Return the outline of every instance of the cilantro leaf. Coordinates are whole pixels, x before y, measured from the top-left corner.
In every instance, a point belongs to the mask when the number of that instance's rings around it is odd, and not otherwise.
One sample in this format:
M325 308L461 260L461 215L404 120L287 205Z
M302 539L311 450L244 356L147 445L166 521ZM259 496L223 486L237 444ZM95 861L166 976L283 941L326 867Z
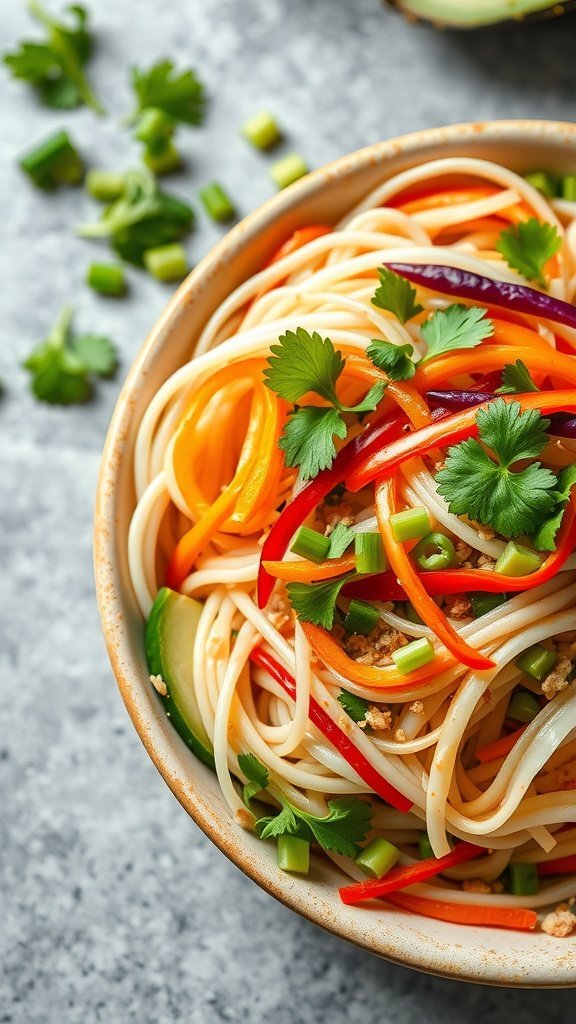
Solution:
M70 337L71 308L66 307L48 338L33 350L23 364L31 375L31 389L39 400L52 404L70 405L87 401L92 396L92 384L91 375L110 376L116 368L117 358L114 348L108 339L89 335L76 338Z
M80 225L77 229L77 234L86 238L108 238L116 252L124 259L139 266L144 266L143 254L148 249L179 240L193 227L194 213L190 206L174 196L159 189L153 174L146 167L126 172L123 195L105 209L100 220L94 223Z
M347 427L337 409L308 406L301 408L290 414L279 442L279 447L284 451L286 466L299 466L301 475L304 480L313 478L322 470L331 466L336 453L333 437L346 438Z
M339 702L345 711L353 721L358 722L364 721L369 707L369 702L358 696L345 690L341 690L337 698Z
M328 559L340 558L354 541L355 533L345 523L337 523L329 536L329 544Z
M259 820L256 824L262 839L277 837L284 834L294 834L298 832L299 828L299 823L296 816L296 809L286 801L277 815L273 816L268 816Z
M335 389L338 380L345 366L345 360L335 348L329 338L322 339L316 331L312 335L302 327L294 331L287 331L279 340L279 345L270 346L271 355L264 373L266 385L279 396L290 402L295 402L308 392L313 392L339 408L339 404Z
M203 121L205 103L204 88L192 69L178 72L172 60L165 59L159 61L146 71L132 68L132 84L138 100L136 116L147 108L159 109L175 121L183 122L192 125L198 125Z
M522 412L519 403L498 399L478 411L477 421L480 440L492 450L496 457L495 462L476 439L468 439L448 449L445 467L437 474L438 492L447 502L450 511L457 515L465 515L481 523L492 527L505 537L512 538L535 530L543 523L555 504L554 491L557 481L553 473L537 462L519 471L511 471L510 465L520 460L537 457L547 443L546 431L549 421L541 417L537 410Z
M300 621L322 626L326 629L332 629L336 607L336 602L343 586L354 573L350 572L336 579L313 584L295 583L289 583L286 588L290 602Z
M384 266L378 269L380 283L372 300L373 305L393 313L399 321L403 324L423 310L422 306L416 303L416 291L407 279L401 276Z
M342 411L358 414L362 414L376 409L384 394L386 387L386 381L379 381L371 387L364 398L354 406L340 406Z
M557 505L554 514L543 523L532 539L537 550L552 551L556 550L556 535L563 519L564 511L570 497L571 490L576 484L576 463L563 468L558 475L558 488L553 492Z
M35 88L42 102L47 106L64 109L72 108L84 104L90 107L97 113L103 113L103 108L90 87L83 70L90 57L92 42L87 26L87 13L85 8L78 4L68 6L69 21L59 21L48 13L37 0L31 0L28 5L29 12L46 28L47 36L45 41L23 41L18 51L4 55L4 62L15 78L27 81Z
M238 762L240 769L249 782L243 787L243 798L245 803L249 805L252 798L267 787L269 783L269 773L265 766L251 753L244 754L240 753L238 756Z
M502 386L496 389L496 394L519 394L531 392L537 392L540 390L535 384L528 369L522 360L518 359L514 364L506 364L503 369L502 376Z
M427 351L421 362L423 363L444 353L457 349L472 349L494 333L493 322L485 317L487 310L479 307L467 307L461 304L452 304L447 309L437 311L421 326L421 333L427 345Z
M409 344L403 345L396 345L385 340L373 339L365 352L376 367L386 372L389 378L393 380L410 380L416 372L416 366L412 360L413 346Z
M347 857L356 857L359 851L358 844L363 841L371 826L372 809L369 803L354 797L343 797L328 801L329 814L322 818L301 811L297 812L302 820L307 824L315 839L323 849L335 852Z
M111 377L117 369L118 359L115 347L107 337L98 335L87 334L73 337L71 341L71 348L80 360L87 372L96 374L102 377Z
M544 288L548 285L543 271L546 264L561 246L561 239L555 226L548 223L542 223L534 217L501 231L496 247L510 267L520 272L526 279L537 283Z

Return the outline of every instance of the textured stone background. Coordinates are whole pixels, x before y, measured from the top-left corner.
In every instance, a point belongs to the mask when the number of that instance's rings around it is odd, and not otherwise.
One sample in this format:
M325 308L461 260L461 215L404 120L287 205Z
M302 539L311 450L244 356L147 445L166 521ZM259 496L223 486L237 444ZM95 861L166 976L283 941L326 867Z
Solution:
M93 212L82 192L46 197L30 188L14 166L15 155L58 124L67 125L93 163L123 166L135 153L117 123L130 104L126 66L168 55L197 66L213 97L207 127L181 133L190 171L173 185L189 195L213 175L224 180L244 213L270 195L265 158L249 150L236 131L246 116L269 104L290 137L284 149L299 149L314 166L371 141L421 127L478 118L522 116L570 118L574 116L576 20L453 36L411 26L369 0L91 0L100 45L91 73L111 115L101 123L82 110L59 117L38 107L26 90L0 76L3 103L1 119L2 335L0 374L7 388L0 402L1 492L0 564L1 622L1 779L0 1022L93 1024L242 1021L265 1024L476 1021L503 1024L514 1014L525 1023L566 1021L573 1012L574 995L494 991L431 979L378 961L323 933L275 903L230 865L186 817L148 760L119 699L100 637L91 570L91 514L100 451L120 381L102 386L92 406L65 410L38 405L30 398L20 360L47 331L65 301L75 302L78 326L108 332L118 341L125 370L166 300L169 291L134 271L130 299L118 303L97 298L81 284L85 266L96 250L73 237L72 226ZM0 34L4 49L31 28L19 2L3 0ZM203 222L189 244L193 260L204 252L218 233Z

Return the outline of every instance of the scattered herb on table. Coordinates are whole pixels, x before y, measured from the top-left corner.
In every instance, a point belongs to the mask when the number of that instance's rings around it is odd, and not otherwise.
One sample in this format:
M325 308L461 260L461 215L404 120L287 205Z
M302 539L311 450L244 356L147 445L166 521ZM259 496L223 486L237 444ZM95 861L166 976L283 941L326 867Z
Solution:
M165 173L178 167L182 161L173 141L177 124L199 125L203 121L205 109L205 95L203 86L192 69L178 71L171 60L160 60L148 70L132 69L132 84L137 100L136 108L129 119L134 125L134 136L144 144L146 161L156 173Z
M87 401L93 395L93 377L111 378L117 368L118 360L115 348L111 341L103 336L88 334L73 335L71 331L72 309L68 305L63 310L55 326L47 338L31 352L23 365L31 373L31 389L39 400L52 404L70 405Z

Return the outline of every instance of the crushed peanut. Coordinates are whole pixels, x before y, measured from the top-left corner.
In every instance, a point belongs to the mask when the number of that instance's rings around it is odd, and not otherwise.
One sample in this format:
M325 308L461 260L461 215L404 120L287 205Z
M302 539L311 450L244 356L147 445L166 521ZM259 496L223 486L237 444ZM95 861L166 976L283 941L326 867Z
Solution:
M367 637L360 634L351 634L344 641L344 648L346 653L360 664L382 666L392 663L391 654L399 648L406 645L408 641L404 635L392 627L384 623L380 622L372 633Z
M365 716L364 722L359 724L370 727L373 731L386 731L390 729L392 720L392 714L390 710L386 708L380 708L375 705L370 705Z
M567 688L568 684L568 678L572 670L572 662L567 657L561 657L556 664L554 669L549 674L542 683L542 692L549 701L559 692Z
M412 703L409 708L410 711L416 714L422 714L424 711L424 705L422 701L417 700Z
M471 893L482 894L490 894L492 891L491 885L482 879L475 878L473 879L467 879L463 881L462 886L463 891Z
M394 733L394 737L397 742L402 743L406 741L406 736L404 730L401 728L397 728Z
M576 926L576 915L574 915L567 904L561 904L556 907L555 911L548 914L544 919L541 926L543 931L551 936L560 937L565 937L571 934Z
M472 603L465 597L458 595L450 596L445 597L444 608L445 612L449 617L459 621L471 617L472 613Z
M168 690L165 682L161 674L156 675L150 675L150 681L159 694L165 697L168 695Z
M266 615L269 622L284 636L291 634L293 629L292 614L290 605L284 588L280 589L276 589L272 595Z

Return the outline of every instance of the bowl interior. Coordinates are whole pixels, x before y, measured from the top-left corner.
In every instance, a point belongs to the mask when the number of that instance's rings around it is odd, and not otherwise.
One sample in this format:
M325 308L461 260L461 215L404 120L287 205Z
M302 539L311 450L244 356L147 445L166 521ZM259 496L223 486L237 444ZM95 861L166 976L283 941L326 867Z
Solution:
M232 230L183 283L149 336L133 366L119 398L104 451L96 510L95 566L101 616L110 658L124 701L146 749L181 804L213 841L246 873L278 899L316 923L353 942L391 960L447 976L501 985L569 987L576 984L576 948L571 940L446 924L389 909L359 909L344 907L337 894L338 872L316 862L308 878L300 879L278 871L274 850L232 824L214 774L195 758L173 730L148 680L143 644L143 624L130 586L126 555L128 527L134 506L131 459L136 430L146 406L162 382L191 355L202 325L233 288L261 266L267 257L292 230L308 222L334 223L371 189L396 172L431 159L457 155L474 156L496 161L521 172L542 168L561 173L576 169L576 126L543 122L497 122L436 129L371 146L319 170L275 198Z

